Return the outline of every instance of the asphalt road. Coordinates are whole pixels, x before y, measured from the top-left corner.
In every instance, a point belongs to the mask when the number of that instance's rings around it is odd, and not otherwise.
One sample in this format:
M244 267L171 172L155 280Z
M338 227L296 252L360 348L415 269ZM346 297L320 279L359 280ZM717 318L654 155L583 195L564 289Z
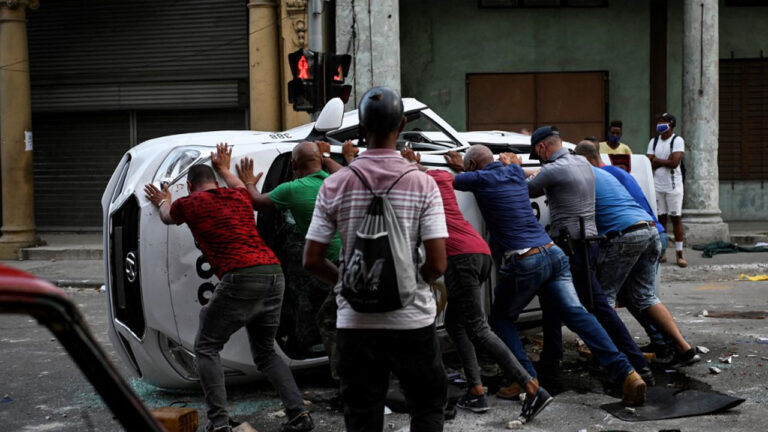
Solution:
M768 326L765 319L717 318L696 316L701 311L768 311L768 282L717 281L723 277L712 277L713 282L666 282L662 284L662 298L678 321L683 332L693 345L706 346L710 351L701 363L681 369L686 377L675 376L674 385L706 388L747 399L745 403L727 413L683 419L629 423L617 419L601 409L600 405L618 400L602 392L597 380L587 373L582 360L574 363L568 379L581 384L577 390L563 393L533 422L524 426L525 431L653 431L678 429L682 431L723 431L768 430L768 420L763 412L768 401ZM0 322L0 431L104 431L121 430L99 398L66 354L48 332L28 316L2 315ZM105 294L89 289L71 289L67 292L84 312L93 332L143 400L151 407L163 406L180 400L199 410L201 429L205 421L200 392L167 392L145 384L131 375L115 356L106 334ZM230 390L231 411L236 419L248 421L261 432L278 430L284 419L280 417L280 403L268 383L260 382ZM318 431L343 431L343 419L333 406L334 390L325 370L315 370L298 374L299 386L306 391L306 399L314 401L311 407ZM470 431L505 430L507 422L517 417L520 404L489 397L492 411L481 415L460 411L456 419L446 423L445 431ZM402 414L390 414L385 417L385 430L407 431L408 417ZM646 337L622 309L621 313L641 344ZM668 382L670 377L663 368L657 369L660 383ZM719 358L736 353L732 364L720 364ZM720 367L723 372L717 376L709 373L709 366ZM574 351L567 356L571 360L578 360ZM449 355L445 363L453 364Z

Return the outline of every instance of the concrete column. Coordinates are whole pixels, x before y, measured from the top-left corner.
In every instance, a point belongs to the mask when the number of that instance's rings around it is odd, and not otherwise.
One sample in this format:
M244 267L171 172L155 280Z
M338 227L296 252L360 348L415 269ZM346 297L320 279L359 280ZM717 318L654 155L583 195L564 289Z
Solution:
M686 243L690 245L728 239L728 227L722 220L719 205L718 144L719 123L718 38L718 0L684 0L683 13L683 109L681 123L686 144L685 159L687 171L684 189L683 219Z
M389 86L400 92L400 77L399 0L336 0L336 54L352 54L351 71L346 81L353 86L347 109L355 109L360 98L370 88L376 86Z
M26 23L26 8L37 8L39 2L35 0L0 0L0 163L2 191L2 237L0 237L0 259L17 259L19 249L35 244L34 200L32 151L25 139L26 132L31 132L31 109L29 68Z
M293 78L287 59L288 54L302 48L307 48L307 0L280 0L279 24L280 52L278 58L281 70L280 90L281 92L280 101L282 113L283 129L287 129L310 122L310 117L308 113L294 111L293 106L288 101L287 83Z
M249 63L250 99L250 126L251 130L272 131L280 130L282 126L281 122L280 61L277 20L277 2L273 0L250 0L248 4L249 14Z

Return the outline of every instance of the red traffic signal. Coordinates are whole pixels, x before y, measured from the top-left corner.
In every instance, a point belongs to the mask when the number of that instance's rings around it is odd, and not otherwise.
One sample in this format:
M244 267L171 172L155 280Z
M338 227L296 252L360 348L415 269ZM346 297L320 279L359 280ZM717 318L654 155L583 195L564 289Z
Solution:
M315 72L319 66L319 56L316 52L306 49L300 49L288 55L289 66L291 70L294 79L309 80L313 80L316 76Z

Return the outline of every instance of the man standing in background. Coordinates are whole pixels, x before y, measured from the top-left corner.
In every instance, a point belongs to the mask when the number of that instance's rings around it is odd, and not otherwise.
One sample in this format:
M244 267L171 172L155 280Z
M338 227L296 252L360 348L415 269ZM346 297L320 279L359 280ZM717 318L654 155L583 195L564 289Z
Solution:
M605 141L599 143L599 152L605 154L624 154L631 155L632 152L630 147L620 141L623 135L623 123L619 120L615 120L610 123L607 139L607 142Z

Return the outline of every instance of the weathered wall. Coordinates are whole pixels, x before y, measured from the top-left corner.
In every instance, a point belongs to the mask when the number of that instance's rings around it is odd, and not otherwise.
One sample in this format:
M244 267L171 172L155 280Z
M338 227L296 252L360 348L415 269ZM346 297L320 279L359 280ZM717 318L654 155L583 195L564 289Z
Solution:
M768 213L768 181L722 181L720 184L720 207L723 219L727 221L766 221Z
M418 98L429 105L460 131L466 128L466 73L485 73L609 71L609 119L624 120L624 141L636 151L645 151L648 142L649 106L649 15L646 1L613 0L608 8L520 9L480 9L476 1L458 0L437 0L400 1L401 65L402 87L404 95ZM605 131L594 131L600 137Z

